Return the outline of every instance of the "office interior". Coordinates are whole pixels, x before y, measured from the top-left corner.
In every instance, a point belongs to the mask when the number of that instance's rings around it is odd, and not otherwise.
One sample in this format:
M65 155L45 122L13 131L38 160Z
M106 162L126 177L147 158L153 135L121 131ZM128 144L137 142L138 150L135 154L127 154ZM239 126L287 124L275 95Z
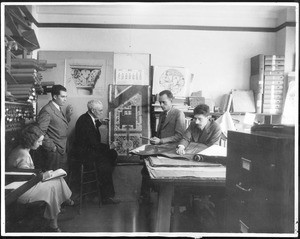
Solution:
M1 142L1 182L1 235L25 235L95 236L188 236L252 236L256 233L266 236L298 236L298 127L299 5L293 2L255 3L177 3L173 2L159 3L49 3L1 3L1 112ZM42 231L45 223L37 209L22 208L17 201L18 196L8 205L4 204L8 194L12 192L6 190L5 160L21 128L35 120L41 108L51 100L50 88L55 84L66 86L68 95L67 103L73 106L73 114L68 127L69 148L74 136L74 129L78 117L87 111L87 102L92 99L102 100L104 121L100 129L102 143L108 143L116 138L112 101L116 97L117 85L122 85L124 92L130 84L134 89L146 89L144 96L146 100L142 129L139 134L149 138L156 132L158 116L161 110L158 100L158 92L153 91L159 81L159 73L167 69L175 69L189 79L184 93L175 97L177 107L185 113L187 125L193 117L192 101L196 98L210 107L211 114L216 120L227 113L235 127L228 130L221 146L226 148L226 176L221 184L198 184L192 179L192 185L185 182L177 185L171 178L172 191L160 191L166 182L157 180L150 194L150 202L141 203L139 199L144 158L127 152L135 148L130 144L119 157L113 175L116 197L122 201L118 204L100 205L95 201L84 200L79 214L79 206L67 207L58 217L58 224L63 232L54 234ZM253 83L258 71L261 76L261 83L267 74L280 74L282 83L280 105L270 109L258 99L259 82ZM100 75L92 88L77 87L71 76L71 69L77 67L93 66L100 69ZM229 98L237 92L251 92L250 103L241 104L242 109L235 110L234 102L243 101L243 97L228 105ZM26 60L31 59L36 71L19 75L14 69L21 69ZM267 60L274 62L283 61L279 68L263 69ZM159 210L161 201L167 198L171 203L166 210ZM238 177L250 179L246 189ZM17 119L16 109L23 109L21 119ZM148 140L140 139L139 145L148 144ZM131 81L122 77L122 73L132 77ZM11 205L21 210L11 212ZM138 73L142 87L138 88ZM248 111L249 104L255 108Z

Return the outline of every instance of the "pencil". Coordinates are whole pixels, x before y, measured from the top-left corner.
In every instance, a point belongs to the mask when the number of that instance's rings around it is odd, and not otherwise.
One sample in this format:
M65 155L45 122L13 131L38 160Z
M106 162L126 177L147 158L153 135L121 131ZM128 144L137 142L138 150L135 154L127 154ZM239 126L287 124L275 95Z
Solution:
M140 138L148 140L149 140L151 139L143 136L140 136Z

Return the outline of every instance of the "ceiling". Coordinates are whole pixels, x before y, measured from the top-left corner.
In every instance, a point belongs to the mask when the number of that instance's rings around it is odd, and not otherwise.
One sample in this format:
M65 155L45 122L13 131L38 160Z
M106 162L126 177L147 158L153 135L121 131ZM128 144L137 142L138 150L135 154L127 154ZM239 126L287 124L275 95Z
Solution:
M289 11L295 14L296 3L172 3L103 3L81 4L55 3L58 5L53 5L53 3L47 3L40 5L31 5L32 13L38 22L43 23L94 23L117 24L166 24L189 25L198 25L239 26L266 27L277 27L280 23L280 19Z

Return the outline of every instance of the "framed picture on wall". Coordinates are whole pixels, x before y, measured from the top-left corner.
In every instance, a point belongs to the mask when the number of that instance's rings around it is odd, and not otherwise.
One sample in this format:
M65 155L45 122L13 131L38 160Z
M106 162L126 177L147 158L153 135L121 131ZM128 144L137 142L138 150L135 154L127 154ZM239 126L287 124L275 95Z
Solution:
M166 90L170 90L173 94L174 96L185 97L189 96L190 86L192 80L192 76L187 68L183 67L161 66L153 66L153 86L152 94L159 94L161 91Z
M81 59L65 59L65 68L64 81L64 85L67 89L69 95L90 95L95 96L103 94L103 88L101 82L105 81L105 60Z

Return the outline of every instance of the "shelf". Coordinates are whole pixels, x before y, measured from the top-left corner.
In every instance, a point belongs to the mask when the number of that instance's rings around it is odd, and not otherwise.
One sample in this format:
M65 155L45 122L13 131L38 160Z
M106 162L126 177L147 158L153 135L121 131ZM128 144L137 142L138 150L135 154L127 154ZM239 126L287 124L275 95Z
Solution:
M39 45L38 45L35 43L30 41L23 36L12 36L12 38L26 49L30 51L37 50L35 49L39 49Z
M16 58L16 56L21 55L22 55L25 50L26 52L26 50L19 42L15 41L15 39L13 38L9 35L5 34L5 36L8 40L9 41L14 41L17 43L17 48L18 48L17 50L13 50L12 48L11 53L12 54L16 55L13 57Z
M5 72L5 79L8 85L9 84L18 84L18 83L14 77L9 73L6 71Z
M40 80L36 74L32 74L29 73L25 74L12 74L12 75L19 85L20 84L26 84L33 83L31 84L38 82L36 83L40 82Z
M36 69L38 71L42 71L46 70L45 65L48 63L45 61L39 61L35 59L21 59L17 58L15 59L11 59L11 68L14 68L19 69L24 68L28 69L29 68Z
M18 7L13 8L15 9L7 8L9 9L8 12L15 22L21 26L24 30L31 30L31 27L27 24L25 19L21 16L19 16L17 15L15 11L19 11L19 14L21 15L21 13ZM20 18L22 17L23 19Z

